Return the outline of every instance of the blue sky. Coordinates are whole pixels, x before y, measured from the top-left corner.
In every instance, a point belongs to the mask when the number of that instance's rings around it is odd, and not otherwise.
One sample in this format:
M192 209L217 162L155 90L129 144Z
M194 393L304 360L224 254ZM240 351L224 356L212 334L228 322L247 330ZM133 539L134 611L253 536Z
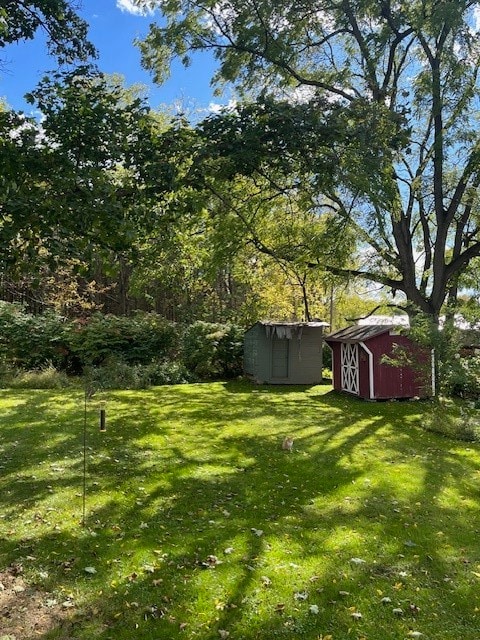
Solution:
M201 55L196 57L191 67L184 69L179 63L174 66L170 79L161 87L153 85L150 74L141 68L139 51L133 44L134 39L146 35L150 22L161 19L159 15L142 16L135 9L132 0L81 0L80 14L90 26L89 37L100 53L98 64L101 70L106 73L121 73L125 78L126 85L140 83L148 86L150 105L154 108L177 104L190 110L207 110L210 104L226 101L213 95L209 82L215 68L215 63L209 55ZM32 107L24 102L23 95L34 88L46 71L55 68L55 61L46 54L45 39L38 31L35 40L12 45L0 50L0 97L5 98L10 107L30 113Z

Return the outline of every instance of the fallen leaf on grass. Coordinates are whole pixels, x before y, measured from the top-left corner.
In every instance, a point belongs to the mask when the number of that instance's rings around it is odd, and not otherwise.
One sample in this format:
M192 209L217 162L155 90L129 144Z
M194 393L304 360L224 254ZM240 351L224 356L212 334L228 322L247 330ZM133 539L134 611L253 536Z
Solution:
M143 570L147 573L154 573L156 569L154 565L148 564L146 564L143 566Z
M93 567L89 567L91 566L84 568L85 573L92 575L97 573L96 569Z
M352 557L350 561L354 564L358 565L366 563L366 560L356 557Z
M145 609L144 614L144 619L147 620L150 618L156 619L159 618L164 617L165 613L165 611L164 610L159 608L156 604L149 606Z
M201 562L200 565L203 568L212 569L210 568L214 568L218 565L223 563L219 560L217 556L213 555L208 555L206 559L206 560Z

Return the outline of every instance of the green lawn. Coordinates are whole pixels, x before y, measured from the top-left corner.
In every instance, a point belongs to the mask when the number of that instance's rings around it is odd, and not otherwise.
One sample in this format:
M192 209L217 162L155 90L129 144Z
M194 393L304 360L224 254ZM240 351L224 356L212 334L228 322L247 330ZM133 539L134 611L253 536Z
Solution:
M20 571L27 594L33 593L41 614L56 613L37 635L16 635L16 640L35 638L71 640L216 639L272 639L277 638L394 640L415 637L433 640L479 640L480 628L480 446L448 440L419 428L428 402L368 403L333 394L328 386L273 388L234 382L164 387L138 392L109 392L106 398L107 433L98 432L98 395L88 403L86 527L82 527L83 451L84 404L82 392L2 391L0 402L0 575L9 576ZM0 639L14 637L5 599L0 607ZM293 452L283 451L280 444L286 434L295 437Z

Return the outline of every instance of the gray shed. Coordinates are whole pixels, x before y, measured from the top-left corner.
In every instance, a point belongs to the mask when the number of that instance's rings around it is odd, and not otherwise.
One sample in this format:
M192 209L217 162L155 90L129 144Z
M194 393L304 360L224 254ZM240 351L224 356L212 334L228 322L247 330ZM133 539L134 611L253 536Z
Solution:
M322 380L323 359L322 354L324 327L329 326L327 322L258 322L246 331L244 338L244 373L258 383L281 384L320 384Z

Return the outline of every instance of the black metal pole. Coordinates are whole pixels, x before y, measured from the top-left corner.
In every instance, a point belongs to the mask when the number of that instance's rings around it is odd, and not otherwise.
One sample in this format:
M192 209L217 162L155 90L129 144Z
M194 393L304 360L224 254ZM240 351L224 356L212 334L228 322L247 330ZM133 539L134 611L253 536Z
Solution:
M85 387L84 408L84 417L83 440L83 509L82 524L85 528L86 524L86 456L87 426L87 408L88 392L87 387Z

